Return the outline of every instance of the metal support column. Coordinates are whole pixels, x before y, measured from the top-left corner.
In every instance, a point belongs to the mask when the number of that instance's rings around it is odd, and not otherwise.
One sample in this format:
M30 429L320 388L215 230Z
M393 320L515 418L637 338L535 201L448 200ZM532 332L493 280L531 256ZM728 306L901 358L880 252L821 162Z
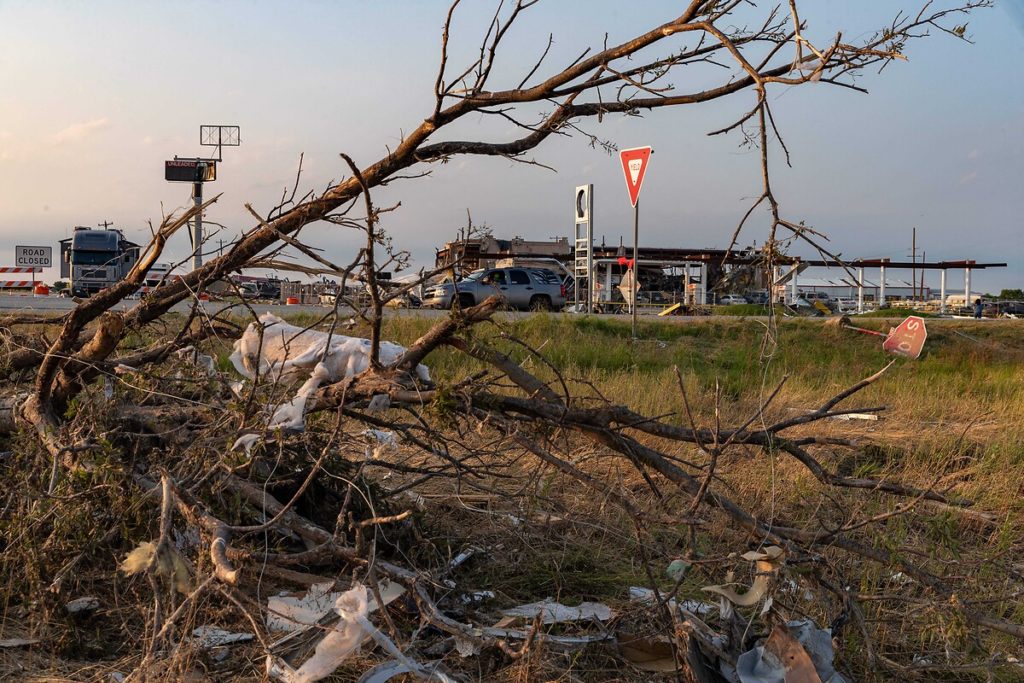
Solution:
M947 278L947 272L945 268L940 271L940 313L945 314L947 311L947 305L946 300L947 296L946 292Z
M193 243L194 247L193 258L193 270L200 268L202 264L202 247L203 237L202 216L201 211L197 211L193 220ZM203 202L203 182L194 182L193 194L195 207L200 207Z
M887 307L886 300L886 269L885 265L880 265L880 278L878 290L878 308L883 308Z
M795 305L796 301L799 297L798 283L799 267L799 263L793 265L793 272L791 280L791 289L790 304Z
M971 298L972 297L971 288L971 268L967 267L965 270L965 295L964 299L965 303L964 305L969 308L972 306L973 302Z
M864 270L862 266L861 268L858 268L857 307L858 313L864 313Z

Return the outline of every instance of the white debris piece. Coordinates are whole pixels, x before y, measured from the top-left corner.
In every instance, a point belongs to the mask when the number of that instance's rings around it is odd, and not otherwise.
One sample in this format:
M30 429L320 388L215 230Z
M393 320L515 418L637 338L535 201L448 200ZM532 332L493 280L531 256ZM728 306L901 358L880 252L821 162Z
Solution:
M370 340L300 328L288 323L269 313L260 316L259 323L251 323L240 339L236 340L230 359L237 371L249 379L254 378L257 369L261 375L273 381L294 379L309 370L310 375L291 401L276 407L268 424L268 429L281 429L291 431L304 431L304 414L307 401L321 386L361 373L369 367ZM380 342L379 361L385 365L396 363L406 351L405 347L389 342ZM235 442L231 449L245 448L248 453L256 439L243 436ZM371 412L386 410L390 400L381 400L375 396L371 402ZM429 369L420 363L416 368L417 376L423 381L430 382Z
M673 599L668 602L670 608L676 610L681 610L687 613L699 616L704 616L717 608L718 606L705 602L687 599L679 602ZM654 604L657 599L653 590L645 587L629 587L629 596L631 600L650 604Z
M365 413L372 415L379 414L390 408L390 397L386 394L377 394L373 396L368 404Z
M435 680L444 683L455 683L454 679L435 669L440 662L429 662L425 664L410 666L406 663L395 660L390 660L374 667L367 671L358 679L357 683L385 683L400 675L411 673L427 680Z
M336 626L318 643L312 656L296 670L282 660L269 654L267 658L267 670L270 677L283 683L311 683L327 677L347 658L358 649L365 635L362 623L366 621L367 609L367 591L365 586L358 584L351 589L340 595L335 602L334 607L340 618Z
M183 361L193 365L204 371L207 376L214 376L216 373L216 364L213 358L209 355L200 353L199 350L192 346L187 346L175 352L176 356Z
M386 430L367 429L361 434L377 444L374 448L367 447L366 452L367 459L379 459L385 452L397 450L399 445L394 433Z
M606 621L614 616L613 609L601 603L585 602L577 606L567 606L549 599L541 601L522 605L501 611L504 617L519 617L527 619L532 619L540 615L544 624L578 621L595 619L601 621Z
M337 600L341 597L342 592L330 592L333 583L314 584L304 597L271 596L268 600L266 623L269 631L296 631L304 626L314 624L328 613Z
M333 583L314 584L303 597L293 597L285 595L272 596L268 599L266 623L268 630L278 632L293 632L316 623L331 611L332 607L343 594L339 591L331 591ZM391 581L382 581L379 585L382 600L385 606L389 604L404 593L405 589L398 583ZM372 613L378 608L375 598L371 595L369 599L368 612Z
M72 615L94 611L98 609L100 605L99 599L91 596L86 596L69 601L65 606L66 611Z
M259 317L259 324L251 323L240 339L236 341L230 359L237 371L251 380L257 367L261 374L274 380L291 377L312 369L323 359L331 381L337 381L345 377L357 375L369 367L370 340L306 329L288 323L269 312ZM406 352L402 345L381 341L379 360L384 365L393 364ZM417 376L424 381L430 381L429 369L421 364L416 367ZM264 328L260 344L260 326Z
M192 634L194 642L201 648L207 649L229 645L242 642L247 642L253 640L254 636L252 633L240 632L242 633L232 633L214 626L204 625L194 629Z
M0 639L0 648L15 648L28 646L41 643L42 641L38 639L16 638Z

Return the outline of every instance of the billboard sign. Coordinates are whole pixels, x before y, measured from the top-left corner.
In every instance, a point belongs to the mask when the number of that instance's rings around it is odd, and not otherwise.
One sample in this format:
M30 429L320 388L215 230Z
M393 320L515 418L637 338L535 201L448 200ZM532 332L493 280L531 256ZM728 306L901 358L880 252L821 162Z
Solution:
M172 182L211 182L216 180L216 162L212 160L188 159L165 160L165 180Z

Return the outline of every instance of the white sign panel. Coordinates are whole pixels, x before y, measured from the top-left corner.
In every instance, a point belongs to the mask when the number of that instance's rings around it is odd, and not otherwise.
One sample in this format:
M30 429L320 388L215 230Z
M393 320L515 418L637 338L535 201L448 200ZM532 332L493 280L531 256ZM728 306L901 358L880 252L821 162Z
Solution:
M34 267L38 268L47 267L52 267L52 246L16 246L15 257L16 255L16 261L15 265L19 267Z

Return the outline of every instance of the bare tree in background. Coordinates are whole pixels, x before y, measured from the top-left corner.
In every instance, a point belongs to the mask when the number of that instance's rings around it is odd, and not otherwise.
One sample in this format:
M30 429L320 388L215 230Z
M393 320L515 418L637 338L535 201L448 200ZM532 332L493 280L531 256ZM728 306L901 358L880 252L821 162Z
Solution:
M595 145L609 145L593 132L604 117L746 97L749 107L715 134L740 131L759 149L762 189L736 228L733 245L753 212L765 206L771 221L764 253L769 267L784 238L801 238L826 253L823 236L784 216L772 189L768 164L773 150L786 154L770 105L771 90L816 83L862 91L858 78L902 59L910 42L937 30L964 41L967 14L992 3L978 0L901 12L876 32L853 42L841 33L820 44L807 38L806 5L761 6L741 0L691 0L676 17L618 44L584 50L569 64L549 64L553 36L531 66L510 82L497 83L497 62L514 49L513 27L538 1L499 3L470 64L450 64L451 27L461 3L452 4L444 21L433 105L392 151L362 167L344 154L346 177L325 191L297 198L295 190L265 217L250 208L256 223L221 256L149 294L124 314L112 309L137 291L168 240L196 211L163 220L140 263L125 281L89 299L64 317L57 339L34 343L21 336L7 359L9 375L26 381L8 408L28 423L50 458L31 491L9 491L7 509L27 510L35 500L60 494L68 472L97 472L109 456L124 463L109 485L144 492L142 505L160 514L155 556L167 549L175 515L203 533L208 559L196 558L192 584L184 599L158 584L161 563L155 558L146 571L154 590L141 673L166 649L183 613L211 595L250 618L265 654L278 654L263 634L247 573L299 582L349 566L379 594L378 580L398 581L414 597L420 620L460 641L501 648L510 658L525 656L538 631L475 626L447 616L434 589L445 570L412 568L377 557L375 528L404 519L405 511L386 515L354 499L372 500L371 486L349 482L329 524L296 508L311 486L328 486L325 459L339 449L354 427L394 430L402 444L418 453L415 463L353 460L353 481L378 468L416 477L405 491L427 481L450 479L465 487L506 472L498 454L529 458L616 503L640 528L671 513L667 507L643 503L615 483L587 472L567 456L574 443L585 442L633 468L660 500L686 500L677 523L697 528L701 515L718 515L759 545L774 544L786 558L803 562L863 635L872 665L905 673L906 666L870 649L870 632L854 594L837 581L845 558L894 569L915 582L929 606L956 601L966 622L1021 639L1024 629L1009 616L958 596L956 580L922 559L871 542L870 526L921 505L991 523L989 517L930 488L839 474L822 465L819 449L857 449L856 444L791 432L840 413L876 411L877 407L842 408L840 404L879 378L880 372L797 417L767 421L771 397L743 425L699 427L682 390L670 415L642 416L554 373L528 370L513 360L513 353L474 336L472 327L488 320L501 303L493 298L441 321L390 365L380 362L382 308L412 286L387 290L376 279L382 263L405 258L386 242L372 190L420 174L459 155L498 156L533 164L527 155L551 136L581 135ZM198 388L188 400L156 370L174 353L212 339L229 340L242 334L236 319L194 306L184 325L168 330L168 311L243 268L272 264L282 248L295 249L314 263L305 269L355 278L368 286L369 304L358 312L369 323L369 369L318 388L305 406L309 414L333 412L334 424L298 434L263 434L256 386L278 391L274 378L257 378L240 411L229 411L224 389ZM838 528L808 528L760 518L748 503L720 490L715 472L719 462L742 449L794 459L834 495L854 489L875 499L904 501L884 512L850 517ZM119 413L144 435L109 454L103 416L90 415L75 403L92 384L132 376L146 377L145 400ZM265 487L273 472L271 451L240 464L223 453L223 434L249 430L290 449L299 473L291 497L282 504ZM301 228L321 220L365 232L366 243L348 264L333 264L300 239ZM414 368L441 346L456 350L487 368L478 374L424 383ZM107 519L87 543L66 543L65 560L47 579L57 593L96 545L110 544L124 532L117 519ZM482 116L506 125L518 136L507 142L458 139L456 124ZM686 627L694 643L713 652L716 641L668 608L670 596L658 596L670 633ZM368 408L381 396L394 411L385 418ZM745 641L736 636L720 657L733 660ZM334 335L341 312L337 305L325 319ZM139 337L156 333L162 340L139 349ZM242 512L227 509L224 496L243 501ZM389 622L392 638L415 639ZM208 455L181 457L200 443ZM258 542L268 533L276 538L274 549ZM671 418L682 414L689 424L680 428ZM697 80L711 84L690 90L684 86Z

